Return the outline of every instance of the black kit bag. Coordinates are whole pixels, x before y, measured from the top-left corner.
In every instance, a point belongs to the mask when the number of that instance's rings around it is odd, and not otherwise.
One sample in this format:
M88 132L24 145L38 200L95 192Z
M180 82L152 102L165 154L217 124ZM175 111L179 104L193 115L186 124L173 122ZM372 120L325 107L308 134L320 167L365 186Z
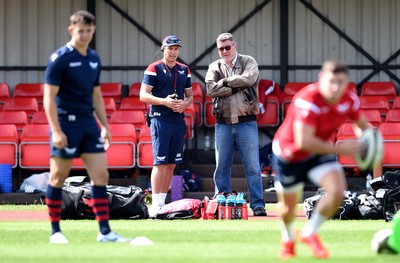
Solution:
M400 187L398 187L394 189L387 190L384 196L384 200L383 204L385 215L385 220L387 221L391 221L399 209L400 211Z
M131 185L126 187L122 186L108 185L107 188L108 200L110 211L110 219L144 219L149 218L147 206L145 203L146 192L139 187ZM91 185L87 182L72 182L70 183L65 183L62 189L62 202L63 200L61 219L82 219L95 218L92 207L91 198Z

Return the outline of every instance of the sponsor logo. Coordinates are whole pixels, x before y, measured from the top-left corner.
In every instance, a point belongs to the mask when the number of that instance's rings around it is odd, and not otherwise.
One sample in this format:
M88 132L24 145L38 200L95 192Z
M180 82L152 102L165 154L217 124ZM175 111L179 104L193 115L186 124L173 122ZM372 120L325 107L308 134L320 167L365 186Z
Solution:
M76 120L76 116L74 115L68 115L68 121L71 122L75 122Z
M77 148L76 147L72 148L64 147L66 148L64 148L67 155L72 155L76 152Z
M82 62L71 62L69 63L69 67L72 67L70 68L75 67L80 67L82 64Z
M89 62L89 65L92 69L96 69L98 66L98 62Z
M181 153L177 153L176 157L178 158L183 156L182 155Z
M161 113L159 112L154 112L153 115L156 116L161 116Z
M166 160L166 156L158 156L155 158L159 161L165 161Z

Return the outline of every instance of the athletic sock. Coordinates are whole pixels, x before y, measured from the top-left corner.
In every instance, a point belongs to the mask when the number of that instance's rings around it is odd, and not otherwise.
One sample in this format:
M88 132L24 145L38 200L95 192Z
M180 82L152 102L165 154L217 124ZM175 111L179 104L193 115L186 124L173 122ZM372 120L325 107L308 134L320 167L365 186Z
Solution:
M47 188L46 196L45 201L48 208L49 219L50 219L52 230L52 235L57 232L60 232L60 225L62 206L62 196L61 194L62 192L61 188L56 188L54 187L49 184Z
M165 205L165 201L166 199L167 193L160 193L159 196L159 204L160 206L164 206Z
M324 216L319 213L320 212L315 211L308 222L304 227L302 231L302 235L305 237L311 236L313 234L317 233L317 231L323 222L327 220L327 217Z
M282 240L283 242L294 241L295 239L295 233L293 227L293 222L292 222L287 225L282 221L281 222L281 234Z
M159 206L159 194L155 193L153 193L152 196L152 206Z
M111 232L111 230L109 224L109 213L108 196L106 190L106 186L97 186L93 185L91 189L93 211L95 214L96 219L98 222L101 234L105 235Z

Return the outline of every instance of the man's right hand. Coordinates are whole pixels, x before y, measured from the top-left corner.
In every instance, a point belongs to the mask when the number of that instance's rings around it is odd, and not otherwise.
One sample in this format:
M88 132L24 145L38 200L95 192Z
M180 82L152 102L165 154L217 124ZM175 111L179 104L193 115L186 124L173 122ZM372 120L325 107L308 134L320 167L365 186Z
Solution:
M67 136L61 131L55 132L53 130L52 135L52 141L54 146L59 149L63 149L67 146L68 146L67 140Z

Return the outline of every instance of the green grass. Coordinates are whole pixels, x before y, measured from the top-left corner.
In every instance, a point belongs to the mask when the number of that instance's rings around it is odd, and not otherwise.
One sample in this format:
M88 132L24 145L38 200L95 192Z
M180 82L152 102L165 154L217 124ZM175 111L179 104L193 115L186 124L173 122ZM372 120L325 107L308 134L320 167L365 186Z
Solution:
M221 221L207 221L199 220L177 221L144 220L134 221L125 220L111 221L113 230L123 235L132 237L145 236L154 241L154 245L147 247L133 247L128 244L100 244L95 241L97 233L97 222L90 220L74 221L66 220L61 223L64 234L70 239L70 244L64 245L50 245L48 242L50 227L47 221L0 221L0 262L4 263L9 262L69 262L73 263L86 262L127 262L131 263L140 262L170 262L179 263L230 262L234 263L239 262L249 263L258 262L276 262L278 258L280 235L279 220ZM319 233L332 254L328 262L349 262L353 263L386 262L399 262L400 256L378 256L371 251L369 243L371 238L376 231L391 226L382 220L376 221L330 221L325 223ZM298 257L289 262L322 262L312 258L307 248L300 243L297 247ZM300 220L295 223L298 230L306 222Z

